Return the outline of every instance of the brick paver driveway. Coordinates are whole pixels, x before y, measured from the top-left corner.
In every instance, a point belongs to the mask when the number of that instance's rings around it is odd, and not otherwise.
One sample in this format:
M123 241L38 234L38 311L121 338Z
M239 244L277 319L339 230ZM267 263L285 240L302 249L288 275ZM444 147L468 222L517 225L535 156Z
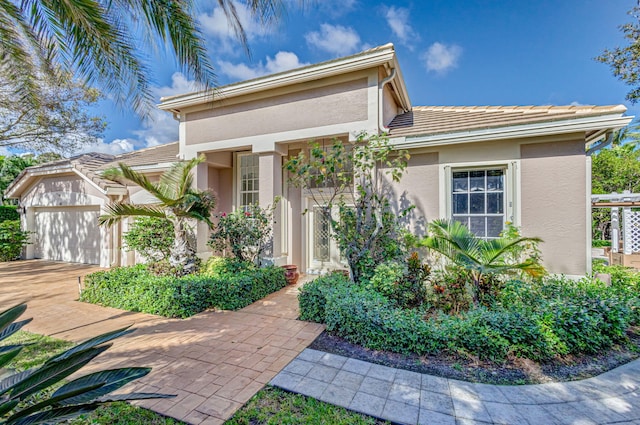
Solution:
M208 311L185 320L169 319L78 302L78 278L99 269L91 266L31 260L0 264L0 306L4 308L22 301L28 302L27 317L35 318L26 330L76 342L133 323L138 331L114 341L114 346L81 372L85 373L100 368L128 366L149 366L154 368L149 375L133 385L137 391L150 391L177 394L177 398L142 402L144 406L158 412L195 424L220 424L229 417L305 348L324 329L320 325L297 321L297 287L288 287L238 312Z

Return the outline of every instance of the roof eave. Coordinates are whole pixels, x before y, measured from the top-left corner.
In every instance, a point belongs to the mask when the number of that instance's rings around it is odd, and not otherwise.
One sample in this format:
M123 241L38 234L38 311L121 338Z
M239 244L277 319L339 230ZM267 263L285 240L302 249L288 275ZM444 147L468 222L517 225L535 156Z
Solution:
M5 197L11 199L16 199L20 197L24 191L25 188L28 187L30 182L35 178L48 175L57 174L61 172L73 172L73 167L69 164L62 165L59 165L52 167L30 169L28 168L22 171L16 178L7 188L5 192Z
M539 123L489 128L440 134L409 136L391 136L394 145L403 148L413 148L488 141L518 138L535 137L591 131L604 129L615 130L625 127L633 120L634 116L622 116L618 114L605 115L579 118L573 118L555 121L547 121Z
M366 69L387 63L392 62L392 66L398 66L393 45L388 46L362 54L319 64L287 72L235 84L225 87L221 87L215 90L215 95L225 99L309 81ZM187 107L193 106L212 101L213 91L204 91L166 98L162 98L158 108L164 110L176 112ZM409 100L403 81L403 94Z

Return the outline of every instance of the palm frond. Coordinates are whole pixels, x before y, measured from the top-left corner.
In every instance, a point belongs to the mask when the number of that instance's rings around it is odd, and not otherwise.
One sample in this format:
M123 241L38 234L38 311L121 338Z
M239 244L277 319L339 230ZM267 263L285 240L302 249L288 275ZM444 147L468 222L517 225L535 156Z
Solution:
M170 193L170 197L177 200L183 197L193 187L193 170L197 165L206 159L203 155L197 158L194 158L188 161L177 162L168 170L163 173L160 178L159 184L163 189L167 195Z
M103 172L102 176L107 179L122 183L130 182L139 186L154 196L163 203L170 204L176 199L170 197L161 185L152 183L147 176L132 169L131 167L124 163L119 163L117 168L108 169Z
M106 213L98 217L98 224L101 225L111 226L126 217L138 216L142 216L164 218L168 218L163 207L155 205L145 205L121 203L114 203L106 206Z
M121 9L130 10L136 14L137 20L144 23L151 39L158 38L165 44L170 43L183 72L194 77L194 79L202 85L201 89L208 90L216 85L216 79L213 67L207 54L204 37L194 18L193 1L183 1L161 0L150 1L146 0L118 0Z

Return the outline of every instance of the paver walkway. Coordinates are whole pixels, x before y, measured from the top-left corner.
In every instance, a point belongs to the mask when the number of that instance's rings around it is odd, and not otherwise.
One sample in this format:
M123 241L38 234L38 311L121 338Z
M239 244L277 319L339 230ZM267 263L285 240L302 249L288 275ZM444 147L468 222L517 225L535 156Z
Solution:
M78 278L99 269L89 266L31 260L0 264L0 305L4 308L22 301L29 302L26 317L34 317L25 330L68 340L80 341L107 331L132 324L137 328L137 332L115 340L113 347L96 359L82 370L82 374L107 367L144 366L154 367L150 374L125 389L131 391L159 392L177 394L176 398L141 402L145 407L193 424L221 424L228 418L316 338L323 329L320 325L297 321L297 287L288 287L237 312L217 311L205 312L184 320L162 318L147 314L135 313L78 302Z
M369 415L403 424L451 425L456 424L524 424L539 425L640 424L640 360L635 361L596 377L579 381L536 385L508 386L477 384L396 369L310 349L306 349L270 382L273 385Z

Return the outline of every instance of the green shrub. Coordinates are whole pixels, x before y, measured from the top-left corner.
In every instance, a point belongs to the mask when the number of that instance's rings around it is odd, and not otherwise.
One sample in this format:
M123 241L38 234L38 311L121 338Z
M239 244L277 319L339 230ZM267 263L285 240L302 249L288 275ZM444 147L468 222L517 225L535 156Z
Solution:
M173 225L169 220L156 217L137 217L127 232L122 236L128 251L136 251L148 261L156 262L168 259L170 255L174 242L174 230Z
M595 248L604 247L610 247L611 245L611 241L607 240L592 239L592 247L597 247Z
M249 269L244 272L233 275L229 274L216 278L210 278L211 288L211 292L210 297L211 305L221 309L236 310L244 307L286 286L286 281L284 275L284 269L276 266L269 266L267 267Z
M10 261L19 259L22 252L22 248L28 243L29 233L20 229L20 220L8 220L0 222L0 262L6 261Z
M237 273L243 272L247 270L253 270L256 268L254 264L250 262L239 260L235 258L223 257L218 257L214 256L214 257L209 258L201 268L200 273L210 277L220 277L226 275L234 275Z
M209 276L205 274L193 274L178 278L167 276L158 276L150 272L145 264L129 267L124 267L93 273L85 278L85 287L80 298L83 301L133 311L137 311L169 317L188 317L209 308L216 308L235 310L246 306L285 286L284 270L280 267L250 268L243 271L223 271L217 276Z
M428 314L421 310L399 308L389 299L370 288L347 283L331 277L324 277L304 286L300 295L301 319L326 323L328 331L372 349L417 354L435 353L445 350L450 352L499 362L511 355L538 360L547 360L557 355L591 353L625 340L625 333L634 316L627 300L628 293L590 280L576 282L565 279L551 279L539 282L512 281L507 283L492 310L483 306L455 315L449 315L439 312Z
M228 250L237 260L251 262L258 264L262 255L267 248L270 237L272 233L273 213L279 200L277 198L273 205L263 209L257 204L246 206L246 210L238 209L228 214L222 212L211 234L209 244L214 250L221 252Z
M301 288L298 296L300 311L300 320L310 321L320 323L325 323L326 293L333 288L351 283L344 275L337 273L331 273L319 277L311 282L307 283Z
M10 221L19 220L20 216L18 212L17 211L17 206L9 205L0 205L0 223L6 221Z
M373 275L369 281L372 288L393 302L397 306L405 308L414 308L422 305L427 296L426 281L430 274L430 269L428 265L422 263L417 253L413 252L407 259L405 264L394 261L386 262L381 264L376 267Z

